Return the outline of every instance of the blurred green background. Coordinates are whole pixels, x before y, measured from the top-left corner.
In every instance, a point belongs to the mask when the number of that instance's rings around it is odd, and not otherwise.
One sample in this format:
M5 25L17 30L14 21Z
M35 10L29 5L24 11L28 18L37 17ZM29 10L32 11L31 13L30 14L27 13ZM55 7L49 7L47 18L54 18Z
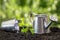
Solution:
M2 21L9 20L15 18L18 20L22 20L21 21L18 25L22 27L23 26L29 27L32 26L32 22L34 18L35 13L36 14L40 14L43 13L48 15L52 15L53 14L58 16L58 22L57 23L53 23L53 27L59 27L60 29L60 20L59 22L60 18L60 0L0 0L0 25Z

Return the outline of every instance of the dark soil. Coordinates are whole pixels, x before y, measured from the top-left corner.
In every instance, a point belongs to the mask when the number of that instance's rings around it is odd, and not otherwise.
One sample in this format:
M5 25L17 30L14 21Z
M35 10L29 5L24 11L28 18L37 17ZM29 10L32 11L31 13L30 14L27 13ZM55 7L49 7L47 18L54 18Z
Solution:
M0 30L0 40L60 40L60 31L59 33L60 29L56 28L51 28L52 33L51 31L51 33L39 34L31 34L30 32L24 33L16 33L8 32Z

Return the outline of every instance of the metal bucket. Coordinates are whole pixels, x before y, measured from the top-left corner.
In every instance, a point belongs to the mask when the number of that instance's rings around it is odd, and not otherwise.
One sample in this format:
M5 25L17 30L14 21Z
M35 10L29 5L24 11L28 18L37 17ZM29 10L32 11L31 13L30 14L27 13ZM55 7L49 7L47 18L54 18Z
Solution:
M14 19L6 21L5 21L1 23L0 31L1 30L2 30L14 32L16 31L18 33L19 30L18 21Z

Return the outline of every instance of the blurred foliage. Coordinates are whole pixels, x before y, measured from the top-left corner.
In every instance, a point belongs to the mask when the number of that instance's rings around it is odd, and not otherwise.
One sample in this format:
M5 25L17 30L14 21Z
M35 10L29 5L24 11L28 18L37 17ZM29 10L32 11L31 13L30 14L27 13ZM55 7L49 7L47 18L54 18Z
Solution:
M58 15L58 19L60 20L60 0L0 0L0 25L2 21L7 20L14 18L18 19L16 20L20 20L22 21L18 24L21 28L23 26L32 27L33 22L32 24L32 22L34 18L34 15L37 14L44 13L50 16L51 14L55 14ZM52 26L57 25L55 26L59 26L60 25L60 21L57 21L59 22L55 24L54 22Z

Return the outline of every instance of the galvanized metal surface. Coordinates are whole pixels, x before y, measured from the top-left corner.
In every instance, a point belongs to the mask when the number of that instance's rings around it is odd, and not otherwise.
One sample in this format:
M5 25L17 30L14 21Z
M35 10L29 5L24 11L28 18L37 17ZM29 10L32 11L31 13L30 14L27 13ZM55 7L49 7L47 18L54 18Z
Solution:
M14 19L12 20L10 20L2 22L0 29L1 30L12 31L17 31L18 33L19 30L18 21Z
M47 28L49 23L48 23L48 16L46 14L37 15L35 16L34 25L33 26L34 26L34 33L37 33L37 34L49 33L50 31L49 28ZM46 28L47 28L47 29Z

